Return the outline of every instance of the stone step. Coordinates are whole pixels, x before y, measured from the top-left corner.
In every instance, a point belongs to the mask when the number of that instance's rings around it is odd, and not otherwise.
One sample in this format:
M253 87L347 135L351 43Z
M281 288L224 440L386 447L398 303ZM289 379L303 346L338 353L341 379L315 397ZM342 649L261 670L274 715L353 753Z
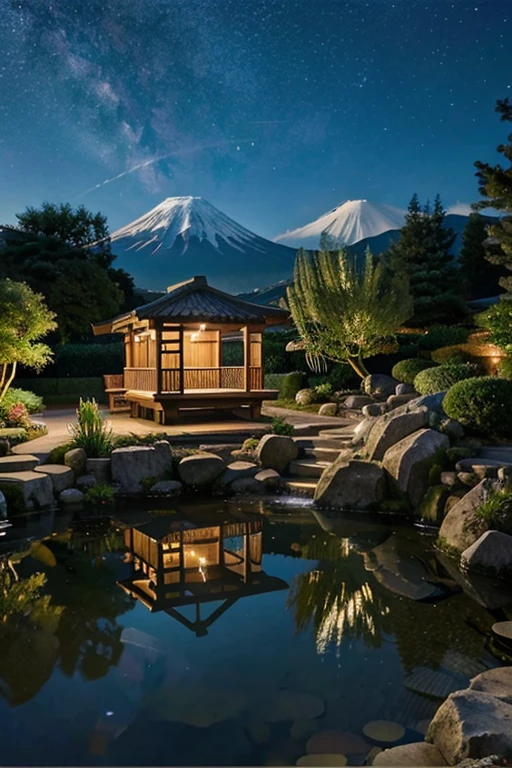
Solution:
M345 451L345 445L337 448L323 447L307 447L303 449L305 456L317 459L317 460L331 463L339 457L340 453Z
M312 448L322 448L320 449L331 448L339 451L345 448L350 441L346 439L325 437L321 436L313 436L311 437L305 437L295 438L295 441L298 447L303 449Z
M308 498L313 498L314 496L317 484L316 480L312 479L304 479L300 480L296 478L283 478L282 483L283 489L293 496L304 496Z
M27 510L52 507L55 503L52 480L47 474L43 474L33 471L21 471L19 472L2 473L0 480L3 483L12 483L19 486L22 492L24 504Z
M318 434L321 437L332 439L343 440L348 442L354 438L355 432L355 427L351 425L343 427L326 429L321 429Z
M498 461L512 464L512 447L504 446L489 446L485 447L482 447L479 452L481 459Z
M72 469L66 466L62 465L43 464L34 468L34 472L46 475L50 477L55 492L59 493L74 486L74 473Z
M39 459L32 455L9 455L0 458L0 473L7 473L31 471L39 464Z
M512 457L506 460L500 460L483 457L476 457L472 458L461 459L456 465L457 472L475 472L478 474L483 476L483 471L487 468L497 469L503 466L512 466Z
M290 463L289 470L289 475L296 477L301 477L320 478L323 472L333 462L319 461L312 459L298 459Z

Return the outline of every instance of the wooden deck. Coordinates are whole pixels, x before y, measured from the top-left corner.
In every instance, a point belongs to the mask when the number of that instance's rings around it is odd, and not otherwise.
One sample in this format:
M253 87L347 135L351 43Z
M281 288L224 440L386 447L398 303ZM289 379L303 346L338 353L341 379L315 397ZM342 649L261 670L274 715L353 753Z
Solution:
M263 389L251 391L238 389L212 388L210 389L188 389L183 392L154 392L142 390L128 390L124 397L131 405L131 415L136 418L147 416L146 411L151 411L155 422L164 425L177 418L180 410L189 409L215 409L232 410L244 406L250 408L251 418L260 418L262 401L277 400L279 391Z

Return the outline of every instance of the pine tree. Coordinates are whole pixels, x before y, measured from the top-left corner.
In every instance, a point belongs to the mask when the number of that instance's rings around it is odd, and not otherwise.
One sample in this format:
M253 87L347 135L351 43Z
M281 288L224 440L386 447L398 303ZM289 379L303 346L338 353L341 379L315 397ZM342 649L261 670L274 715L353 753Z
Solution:
M436 196L433 208L427 203L422 209L417 195L414 194L409 204L405 224L401 231L398 241L391 247L386 260L394 272L403 272L409 276L410 288L414 303L414 314L410 324L420 326L428 326L438 323L458 321L465 313L462 301L457 295L458 277L451 252L455 237L453 231L447 228L445 222L446 214L439 196Z
M462 244L459 259L460 274L463 293L467 299L477 299L495 295L499 292L498 286L500 278L503 274L503 268L496 265L489 264L487 258L488 223L484 217L476 212L472 212L469 217L462 235Z
M319 247L320 251L331 251L338 250L339 246L335 237L329 234L326 230L322 231L320 238Z
M502 265L512 272L512 133L507 136L508 143L498 146L497 150L508 163L508 168L498 164L492 166L488 163L476 162L475 165L478 170L477 175L479 182L479 192L486 199L474 206L480 209L491 207L504 214L497 223L490 226L488 231L492 240L487 249L487 259L493 264ZM497 101L496 111L501 115L501 121L512 122L512 102L508 99ZM512 277L503 277L499 284L512 294Z

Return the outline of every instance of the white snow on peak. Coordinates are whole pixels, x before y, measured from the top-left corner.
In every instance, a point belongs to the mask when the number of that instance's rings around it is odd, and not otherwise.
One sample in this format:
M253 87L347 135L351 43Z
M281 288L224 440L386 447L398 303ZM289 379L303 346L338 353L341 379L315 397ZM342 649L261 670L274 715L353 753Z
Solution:
M360 200L348 200L338 206L307 225L284 233L274 238L275 242L282 242L287 245L315 249L319 247L320 238L323 232L332 237L338 245L351 245L367 238L376 236L388 231L400 229L404 224L406 211L388 205L371 203L365 199Z
M220 247L216 236L221 237L236 249L243 251L245 246L249 244L254 248L261 249L258 236L238 224L201 197L169 197L145 214L131 223L113 233L111 239L113 243L122 239L131 238L134 242L132 247L138 250L148 245L153 245L153 253L163 248L168 249L172 248L178 236L182 236L186 244L191 237L196 236L201 242L208 241L216 248Z
M472 213L472 209L470 204L464 203L457 200L457 203L447 209L447 214L452 214L464 216L468 216Z

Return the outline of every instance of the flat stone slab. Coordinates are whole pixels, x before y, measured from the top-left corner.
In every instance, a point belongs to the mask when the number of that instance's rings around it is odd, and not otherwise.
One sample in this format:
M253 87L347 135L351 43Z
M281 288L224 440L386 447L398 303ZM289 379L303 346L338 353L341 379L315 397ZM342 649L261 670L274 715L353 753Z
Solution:
M512 621L506 621L493 624L492 628L492 632L504 643L512 648Z
M453 677L445 673L424 667L417 669L410 675L406 678L405 683L406 688L416 693L434 698L445 699L448 695L456 690L460 689L460 684L455 681Z
M32 455L23 455L13 454L15 455L10 455L0 458L0 473L7 473L31 471L39 464L39 459Z
M32 471L21 471L23 472L2 473L1 478L1 482L9 482L21 486L25 506L27 510L38 508L52 507L55 502L52 481L48 475L43 474Z
M424 742L416 742L387 749L379 753L374 759L372 765L377 766L404 766L407 768L426 768L430 766L437 768L441 768L447 764L440 752L435 746Z
M512 704L512 667L500 667L491 669L479 674L470 681L470 689L491 695L509 704ZM502 622L502 624L511 625L504 630L512 637L512 622Z
M64 465L49 465L40 465L34 468L34 472L49 476L52 482L55 492L59 493L74 486L74 473L72 469Z

